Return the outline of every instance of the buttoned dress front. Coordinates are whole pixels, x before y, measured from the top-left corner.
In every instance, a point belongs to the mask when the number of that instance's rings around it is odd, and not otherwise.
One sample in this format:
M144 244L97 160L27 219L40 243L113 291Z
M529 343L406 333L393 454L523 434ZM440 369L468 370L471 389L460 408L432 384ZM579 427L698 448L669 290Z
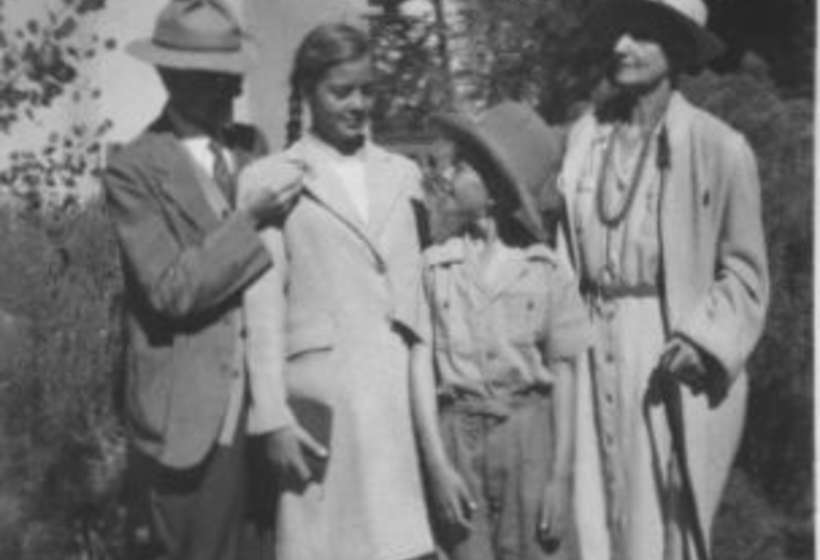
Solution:
M241 192L262 186L282 161L296 159L308 165L304 193L282 229L270 228L262 234L267 247L282 266L263 277L246 293L245 306L248 325L248 351L251 380L261 384L254 393L268 396L252 403L250 424L273 416L282 427L294 421L285 401L288 394L326 403L333 411L329 461L323 481L311 483L304 492L284 491L278 499L274 554L277 560L406 560L434 551L427 519L410 407L409 384L409 345L429 329L419 322L421 287L421 254L413 204L421 202L420 171L408 160L368 143L356 157L362 158L366 191L367 214L352 195L357 185L344 184L359 175L354 164L340 176L331 147L308 135L288 150L252 166L240 179Z
M661 177L657 165L657 129L648 139L647 165L636 179L634 199L622 222L613 228L602 223L597 202L599 183L610 215L627 202L632 174L617 164L619 158L612 156L610 167L605 167L605 154L613 133L613 125L602 125L597 131L578 185L573 211L578 239L579 267L584 278L598 289L632 294L616 298L601 298L591 295L589 300L596 331L595 344L591 355L596 387L597 421L600 426L602 457L613 559L663 559L663 532L660 495L657 491L652 470L652 446L649 433L651 426L663 426L663 411L660 407L644 408L644 400L649 378L660 357L665 341L659 285L658 197ZM656 430L658 461L666 469L670 446L667 430Z
M589 323L573 274L544 246L538 244L522 249L500 245L494 249L493 264L480 268L469 255L469 239L461 237L432 248L425 254L425 289L432 311L434 357L441 403L441 428L447 451L478 504L468 536L444 535L442 543L451 560L531 560L575 558L574 539L570 528L560 548L547 553L536 540L543 491L552 474L555 451L554 403L551 393L553 378L548 366L552 361L576 357L586 349L590 339Z

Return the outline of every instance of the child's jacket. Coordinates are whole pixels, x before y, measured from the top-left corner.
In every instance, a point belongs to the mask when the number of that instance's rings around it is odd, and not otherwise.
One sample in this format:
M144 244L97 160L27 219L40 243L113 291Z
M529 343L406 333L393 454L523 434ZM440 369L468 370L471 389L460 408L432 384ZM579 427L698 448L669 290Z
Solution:
M455 238L427 250L425 254L425 288L432 315L434 353L440 389L444 393L463 393L490 397L510 395L535 387L552 385L552 376L547 366L550 361L573 357L586 349L590 339L589 319L572 273L545 245L536 244L524 249L502 247L500 271L488 286L465 258L465 239Z

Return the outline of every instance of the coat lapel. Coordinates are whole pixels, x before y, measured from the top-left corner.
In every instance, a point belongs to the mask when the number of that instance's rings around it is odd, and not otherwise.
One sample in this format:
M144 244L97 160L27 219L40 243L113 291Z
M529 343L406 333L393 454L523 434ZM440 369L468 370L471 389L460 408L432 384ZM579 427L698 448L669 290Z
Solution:
M349 227L362 236L366 235L364 223L345 192L339 176L327 163L326 159L318 148L311 145L312 140L305 139L295 145L288 151L288 155L294 159L303 161L308 165L309 173L305 181L305 186L309 193L330 210Z
M194 167L195 163L185 149L172 134L163 136L163 150L169 160L167 180L162 182L160 188L175 205L181 213L202 230L208 231L218 226L219 220L205 197Z
M304 181L306 194L311 197L319 204L325 208L351 232L357 239L361 241L374 260L376 267L380 270L386 270L386 260L381 250L371 237L359 214L346 194L340 178L327 164L325 157L318 149L310 145L311 139L303 139L288 150L285 157L304 162L308 167L308 174Z
M158 186L161 195L165 196L189 222L204 231L209 231L218 225L219 219L205 197L196 172L195 163L178 139L168 116L163 114L150 128L150 132L157 135L157 158L166 162L164 168L167 175Z
M659 215L660 223L662 260L666 294L665 299L669 328L673 329L682 319L681 315L687 311L675 308L670 302L691 301L698 288L693 282L680 282L680 278L689 278L692 272L690 268L695 262L692 255L699 254L703 249L697 245L698 236L693 237L688 233L701 231L709 225L702 222L705 215L698 210L699 186L703 181L698 178L699 168L691 139L691 123L693 117L691 107L680 94L675 94L670 102L666 119L670 149L670 167L664 174L663 190Z

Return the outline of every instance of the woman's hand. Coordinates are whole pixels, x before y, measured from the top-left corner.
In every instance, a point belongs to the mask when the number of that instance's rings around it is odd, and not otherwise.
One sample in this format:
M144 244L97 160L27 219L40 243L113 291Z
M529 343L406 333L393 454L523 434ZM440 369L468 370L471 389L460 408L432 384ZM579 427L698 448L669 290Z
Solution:
M550 480L545 486L543 490L540 515L537 526L537 538L542 547L548 552L557 550L565 536L570 524L569 520L571 508L571 481L569 476L558 476Z
M700 351L689 341L679 336L673 336L667 344L659 361L659 369L667 372L692 389L693 393L698 394L706 389L706 377L707 371Z
M440 519L448 526L468 533L471 526L471 518L478 507L459 473L447 461L430 469L433 499L436 510Z
M311 435L298 425L282 427L268 434L266 445L266 455L272 466L280 485L287 488L303 489L312 479L312 474L308 464L306 454L320 460L328 460L328 450L316 441Z
M728 392L729 384L729 378L722 366L709 354L682 336L676 335L669 340L662 354L652 380L650 381L649 396L651 402L659 402L663 393L663 382L670 380L676 380L688 386L694 395L705 393L710 403L715 404L720 402Z

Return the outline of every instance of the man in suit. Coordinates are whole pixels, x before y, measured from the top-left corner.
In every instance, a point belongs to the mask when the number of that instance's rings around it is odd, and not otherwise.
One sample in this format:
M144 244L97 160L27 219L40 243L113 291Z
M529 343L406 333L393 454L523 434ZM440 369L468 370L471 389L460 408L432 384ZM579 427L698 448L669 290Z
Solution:
M301 189L301 171L294 167L268 188L258 190L241 210L233 208L235 177L242 167L265 152L265 141L255 128L232 123L232 104L241 89L242 75L252 66L253 54L233 14L221 0L171 0L158 18L152 38L130 43L129 53L156 66L169 99L160 117L112 158L104 178L105 191L122 250L125 281L128 346L124 403L132 446L130 472L139 479L158 549L150 553L173 559L229 559L236 558L243 507L246 408L255 398L244 367L244 330L241 302L243 291L273 264L257 230L285 219ZM271 431L283 423L274 409L266 418L255 418L257 431ZM146 556L146 547L137 542L129 558Z

